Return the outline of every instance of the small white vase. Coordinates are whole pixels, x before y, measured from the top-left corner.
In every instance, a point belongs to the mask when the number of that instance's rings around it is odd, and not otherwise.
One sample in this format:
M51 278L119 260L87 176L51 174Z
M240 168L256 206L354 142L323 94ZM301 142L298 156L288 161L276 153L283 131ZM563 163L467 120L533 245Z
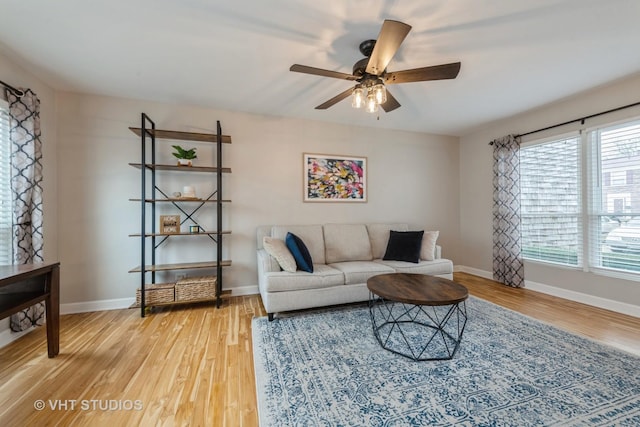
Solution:
M178 159L178 165L181 166L192 166L192 161L189 159Z

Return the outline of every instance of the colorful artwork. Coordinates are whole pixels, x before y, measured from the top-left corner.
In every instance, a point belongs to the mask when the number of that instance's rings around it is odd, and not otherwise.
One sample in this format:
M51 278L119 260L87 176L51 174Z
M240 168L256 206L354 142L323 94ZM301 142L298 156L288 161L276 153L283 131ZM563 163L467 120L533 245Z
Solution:
M304 201L339 202L366 202L367 198L366 185L366 158L358 157L335 156L304 153Z

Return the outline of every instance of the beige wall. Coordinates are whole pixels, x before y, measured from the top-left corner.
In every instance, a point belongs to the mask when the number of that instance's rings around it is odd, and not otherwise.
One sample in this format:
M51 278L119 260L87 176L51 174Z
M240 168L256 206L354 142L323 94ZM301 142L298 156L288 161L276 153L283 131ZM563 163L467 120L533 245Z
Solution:
M57 127L56 92L26 70L13 62L8 60L0 43L0 79L14 87L30 88L37 95L41 102L40 114L43 151L43 204L44 218L43 222L44 246L44 256L46 261L54 261L58 259L58 230L57 225L58 221L57 202L58 195L57 176ZM0 320L0 333L8 329L8 319ZM5 99L4 88L0 88L1 97Z
M45 188L45 257L62 261L62 303L86 310L88 302L113 303L114 308L133 296L138 283L137 276L126 272L138 263L138 240L127 235L138 230L139 206L127 200L139 194L139 172L126 164L139 160L139 140L126 128L139 125L139 113L145 110L160 127L196 131L210 131L220 119L225 133L232 135L234 143L225 148L225 162L234 172L225 178L224 192L234 201L226 209L225 226L233 230L233 235L225 239L225 256L233 259L234 266L225 271L225 286L242 291L257 285L254 232L257 225L277 223L300 223L406 221L415 229L440 229L444 255L459 265L485 271L491 271L491 151L487 141L508 133L517 133L638 101L639 75L567 100L487 126L461 138L415 133L364 128L143 101L55 92L19 66L7 60L0 49L0 76L11 84L33 88L42 100ZM302 152L354 155L368 157L369 202L364 204L314 204L302 202ZM640 306L640 288L635 282L528 263L527 280ZM175 241L164 250L160 261L178 260L183 248ZM194 257L212 248L195 239L188 244L187 256ZM639 111L628 110L599 120L604 121L640 115ZM206 184L196 181L199 191Z
M257 225L297 223L362 222L408 222L413 229L439 229L444 256L455 259L457 251L459 198L458 139L453 137L355 127L317 122L106 97L59 93L60 220L60 257L65 273L61 302L70 303L131 298L138 284L138 276L126 272L138 263L139 249L138 239L127 236L138 231L139 223L139 205L127 199L139 196L139 171L126 163L139 161L139 139L128 130L128 126L139 126L141 111L149 114L159 128L193 131L210 131L215 129L215 120L220 120L225 134L232 135L233 145L224 147L224 165L232 168L232 174L224 177L224 197L233 200L225 209L225 228L230 228L234 234L225 238L225 256L233 259L233 266L225 271L225 288L257 287L255 232ZM316 204L302 202L302 156L304 152L367 156L368 162L369 202L357 204ZM199 238L172 242L163 251L159 261L170 262L184 254L196 258L214 248ZM176 182L164 181L169 191L179 190L184 183L173 175ZM207 184L188 175L185 180L195 183L200 195ZM159 155L169 158L170 143L159 143ZM207 156L205 148L199 148L200 158Z
M485 271L492 271L492 150L488 142L498 137L511 133L519 134L640 101L640 74L539 109L488 125L460 139L460 233L462 237L460 242L458 264ZM634 305L640 307L640 283L588 273L579 270L554 267L538 263L527 262L525 266L525 276L528 281L549 285L562 290L581 293ZM587 127L627 118L640 117L640 108L636 107L590 120L586 123ZM579 123L536 135L540 137L579 128Z

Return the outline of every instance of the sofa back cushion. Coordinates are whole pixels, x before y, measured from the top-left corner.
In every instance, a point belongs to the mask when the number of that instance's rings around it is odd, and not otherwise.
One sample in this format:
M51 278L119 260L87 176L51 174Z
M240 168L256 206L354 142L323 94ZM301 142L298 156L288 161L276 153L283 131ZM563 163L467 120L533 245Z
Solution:
M370 240L368 235L366 226L363 224L324 224L324 236L326 252L326 264L348 261L369 261L373 259Z
M390 233L391 230L398 231L408 231L408 224L396 223L398 224L367 224L367 229L371 243L372 255L374 259L382 259L385 253L389 239Z
M288 232L293 233L301 239L307 248L314 264L326 264L325 257L325 248L323 232L321 225L276 225L271 227L271 237L279 239L285 240Z
M264 248L264 237L271 237L272 227L271 225L267 226L258 226L256 231L257 241L256 240L258 250Z

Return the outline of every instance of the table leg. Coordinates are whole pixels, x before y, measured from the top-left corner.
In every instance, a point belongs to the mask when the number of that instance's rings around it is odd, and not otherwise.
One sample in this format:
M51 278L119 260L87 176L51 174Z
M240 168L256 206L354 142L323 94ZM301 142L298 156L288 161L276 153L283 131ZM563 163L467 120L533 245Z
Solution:
M59 266L55 265L47 275L45 286L48 286L48 295L45 300L46 312L46 329L47 335L48 357L52 358L59 354L59 335L60 309L59 286L59 276L60 272Z

